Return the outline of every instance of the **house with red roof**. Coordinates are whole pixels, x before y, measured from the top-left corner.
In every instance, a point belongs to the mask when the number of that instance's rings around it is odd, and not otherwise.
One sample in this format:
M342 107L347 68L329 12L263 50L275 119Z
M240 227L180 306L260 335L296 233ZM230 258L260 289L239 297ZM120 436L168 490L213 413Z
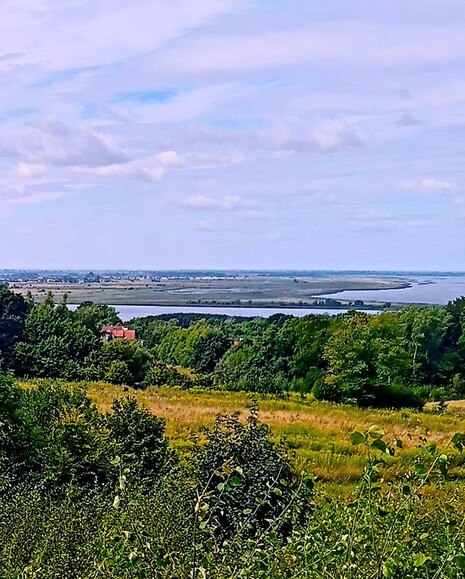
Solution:
M136 331L119 325L113 326L103 326L101 330L102 340L107 341L114 339L119 339L136 340Z

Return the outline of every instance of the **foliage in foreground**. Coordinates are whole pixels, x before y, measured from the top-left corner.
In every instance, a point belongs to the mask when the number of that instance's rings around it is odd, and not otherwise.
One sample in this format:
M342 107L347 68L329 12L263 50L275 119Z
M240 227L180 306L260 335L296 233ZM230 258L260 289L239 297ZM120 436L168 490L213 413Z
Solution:
M456 578L465 577L464 522L465 489L460 480L454 480L455 467L464 462L465 434L455 434L448 449L425 443L407 476L393 484L383 481L384 463L401 443L387 440L378 427L351 434L351 444L364 446L369 460L362 478L349 497L336 499L314 484L308 475L296 472L285 448L273 446L253 407L245 424L235 415L218 417L214 427L203 432L185 457L175 455L166 445L163 422L135 404L132 399L115 403L112 414L101 414L89 403L83 391L46 383L24 391L5 378L0 381L0 462L6 465L0 483L0 578L48 579L151 578L319 578L367 579L372 578Z

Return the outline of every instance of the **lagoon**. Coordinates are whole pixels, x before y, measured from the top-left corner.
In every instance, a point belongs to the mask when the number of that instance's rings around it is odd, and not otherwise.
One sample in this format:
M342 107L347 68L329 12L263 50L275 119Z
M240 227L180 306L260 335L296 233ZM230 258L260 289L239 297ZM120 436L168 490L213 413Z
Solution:
M363 300L367 302L371 302L376 301L406 304L411 303L416 304L445 305L461 296L465 296L465 275L450 276L450 275L441 277L437 276L415 276L415 279L411 281L411 287L400 289L343 291L336 293L325 294L319 297L325 298L329 298L353 300Z
M163 314L169 314L192 313L222 315L237 317L260 317L267 318L276 314L283 314L301 317L308 315L335 315L345 313L350 310L342 308L265 308L243 307L206 307L184 306L161 306L139 305L112 305L117 311L122 321L127 321L135 317L157 316ZM78 305L70 305L70 309L76 309ZM371 310L366 313L377 313L377 310Z

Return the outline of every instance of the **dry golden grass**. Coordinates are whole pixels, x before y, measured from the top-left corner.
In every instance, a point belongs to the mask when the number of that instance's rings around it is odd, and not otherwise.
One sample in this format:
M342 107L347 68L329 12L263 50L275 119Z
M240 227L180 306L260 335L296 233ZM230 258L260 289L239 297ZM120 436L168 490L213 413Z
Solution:
M346 482L356 480L360 475L366 460L366 449L362 446L354 447L350 442L350 434L355 430L363 432L375 424L384 429L386 441L402 440L403 448L390 460L385 472L386 478L393 478L406 471L408 465L419 452L418 447L427 440L445 448L455 432L465 430L464 414L465 404L451 404L445 415L437 415L429 411L420 413L409 410L396 411L363 409L320 402L294 395L286 400L234 392L183 390L172 388L149 388L143 391L100 383L88 384L89 396L103 412L110 411L113 399L131 395L152 412L166 420L167 434L176 448L189 446L192 435L213 424L215 417L219 414L239 412L244 419L253 398L257 399L260 411L260 420L269 426L273 440L286 439L295 453L295 459L300 468L309 470L322 480L332 482Z
M425 412L416 412L408 409L397 411L368 409L332 404L292 395L287 399L278 399L273 397L223 391L184 390L166 387L141 390L101 383L90 383L86 385L89 396L101 411L109 413L114 399L133 396L152 413L166 420L166 433L172 444L179 449L189 447L192 443L193 435L201 432L202 428L212 426L217 415L236 412L244 419L253 399L258 401L260 420L269 426L272 439L276 441L285 438L294 454L294 460L298 468L312 473L320 480L331 483L348 483L358 479L366 462L366 450L364 446L352 446L350 436L353 431L365 431L373 425L377 425L384 431L386 442L401 440L403 445L389 461L383 473L386 480L395 478L407 472L427 440L452 453L452 448L447 449L454 432L465 432L465 401L450 402L444 415L433 414L434 405L430 405ZM464 474L460 468L455 474L461 478ZM24 387L31 387L33 383L29 382Z

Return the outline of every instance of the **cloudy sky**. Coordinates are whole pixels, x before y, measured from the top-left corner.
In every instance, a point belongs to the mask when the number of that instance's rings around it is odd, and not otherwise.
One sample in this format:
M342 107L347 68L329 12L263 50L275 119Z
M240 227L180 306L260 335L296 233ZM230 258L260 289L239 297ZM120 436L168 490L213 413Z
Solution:
M301 0L1 0L0 31L0 268L158 268L439 269L465 269L465 5L464 0L327 0L323 2Z

